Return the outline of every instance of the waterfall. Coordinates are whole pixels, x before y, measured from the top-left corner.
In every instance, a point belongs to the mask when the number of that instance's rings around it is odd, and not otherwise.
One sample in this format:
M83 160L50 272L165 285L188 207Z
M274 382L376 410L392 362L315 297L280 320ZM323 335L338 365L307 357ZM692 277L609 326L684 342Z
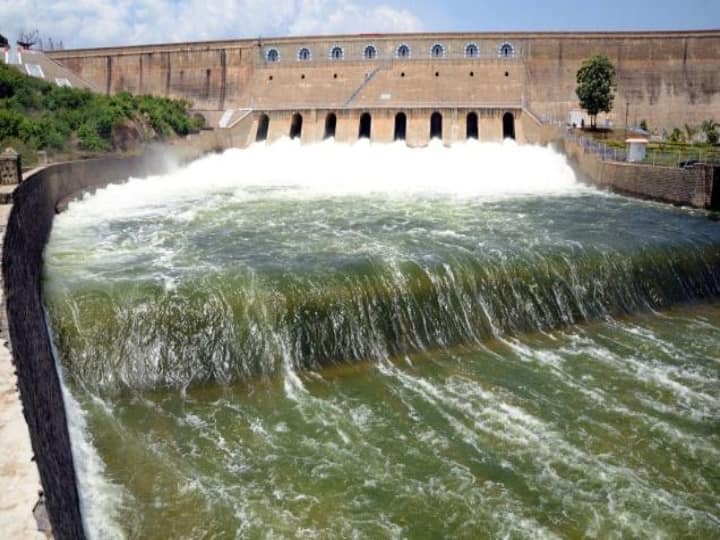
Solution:
M716 297L720 292L720 250L713 224L681 211L598 193L578 183L563 156L548 148L469 142L448 147L437 144L421 149L392 145L326 143L302 147L292 140L272 145L261 144L206 158L169 174L113 185L74 204L58 218L46 255L47 277L45 289L59 349L72 375L91 387L118 389L233 381L277 374L287 354L295 369L320 368L333 363L374 359L557 328L582 322L659 309L677 303Z

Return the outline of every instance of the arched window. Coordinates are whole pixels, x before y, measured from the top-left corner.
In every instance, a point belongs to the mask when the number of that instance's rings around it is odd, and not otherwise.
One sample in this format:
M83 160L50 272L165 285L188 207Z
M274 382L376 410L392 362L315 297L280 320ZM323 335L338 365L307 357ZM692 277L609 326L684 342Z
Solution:
M261 142L266 140L268 135L269 125L269 118L267 114L262 114L258 122L258 126L256 134L256 142Z
M406 58L410 58L411 54L411 50L409 46L405 44L401 44L397 49L396 53L396 57L405 59Z
M431 48L430 53L432 58L441 58L445 56L445 50L442 44L436 43Z
M505 42L500 46L498 50L499 52L499 56L505 58L513 57L514 55L514 48L512 44L508 42Z
M363 55L364 59L371 60L376 58L377 56L377 50L374 45L367 45L364 50Z
M276 48L272 48L266 51L266 58L268 62L278 62L280 57L279 52Z
M342 47L336 46L331 49L330 54L330 58L333 60L340 60L344 59L344 51Z
M303 47L298 50L297 57L299 61L307 61L311 60L311 52L309 48Z
M479 55L479 49L476 43L468 43L465 47L465 57L468 58L477 58Z

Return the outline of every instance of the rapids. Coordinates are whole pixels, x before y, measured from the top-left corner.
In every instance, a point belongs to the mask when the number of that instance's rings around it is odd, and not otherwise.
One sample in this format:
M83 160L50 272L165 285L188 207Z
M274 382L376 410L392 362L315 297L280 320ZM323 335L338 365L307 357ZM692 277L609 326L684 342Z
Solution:
M712 536L720 533L720 397L720 308L720 227L699 212L640 202L596 191L578 182L563 156L548 148L467 142L452 147L325 143L307 146L285 141L209 156L164 175L115 184L72 204L56 220L45 254L43 293L66 393L86 526L93 537L318 536L322 537L633 536Z

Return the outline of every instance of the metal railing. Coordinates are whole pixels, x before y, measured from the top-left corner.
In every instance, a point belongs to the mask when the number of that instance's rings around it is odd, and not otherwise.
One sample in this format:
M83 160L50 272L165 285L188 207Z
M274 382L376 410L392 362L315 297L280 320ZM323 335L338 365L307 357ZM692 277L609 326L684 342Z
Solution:
M691 148L679 149L670 147L662 149L662 143L660 148L650 148L646 151L645 160L633 162L647 165L671 167L684 167L691 166L696 163L715 162L720 162L720 149L714 148ZM571 133L561 131L563 138L573 141L583 148L584 152L594 154L606 161L627 162L627 149L619 148L591 138Z
M612 147L600 141L576 134L561 131L563 138L574 142L580 146L587 153L591 153L599 156L602 160L613 161L618 161L622 162L627 161L627 151L623 148Z

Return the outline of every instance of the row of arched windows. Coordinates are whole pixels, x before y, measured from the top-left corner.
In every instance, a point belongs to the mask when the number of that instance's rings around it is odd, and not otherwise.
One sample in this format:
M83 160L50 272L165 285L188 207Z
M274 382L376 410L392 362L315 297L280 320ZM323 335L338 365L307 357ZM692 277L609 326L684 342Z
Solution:
M394 134L394 141L406 140L408 119L405 112L400 112L395 115ZM429 130L430 139L436 138L443 139L443 115L436 111L430 115ZM358 139L371 139L372 118L370 113L366 112L360 116L358 128ZM474 112L469 112L466 117L466 139L479 139L478 115ZM296 113L292 116L289 134L291 139L301 138L302 134L303 118L300 113ZM325 120L324 133L324 139L334 138L336 134L337 122L337 117L335 113L328 113ZM514 114L507 112L503 116L503 138L515 138ZM262 114L259 120L256 135L256 141L261 142L267 139L269 128L269 118L267 114Z
M509 58L515 56L515 49L512 44L507 41L498 46L497 53L500 58ZM435 43L430 47L429 54L430 58L443 58L447 56L447 49L442 43ZM408 59L412 58L412 48L407 44L403 43L396 48L394 54L395 58L402 59ZM337 61L346 59L345 49L339 45L335 45L329 49L328 59ZM367 44L363 49L362 58L366 60L372 60L378 58L378 50L374 44ZM480 54L479 46L475 43L466 43L464 50L464 56L467 58L477 58ZM311 61L313 58L312 50L307 47L302 47L297 50L297 61ZM265 55L268 62L276 62L280 61L280 54L278 48L268 48Z

